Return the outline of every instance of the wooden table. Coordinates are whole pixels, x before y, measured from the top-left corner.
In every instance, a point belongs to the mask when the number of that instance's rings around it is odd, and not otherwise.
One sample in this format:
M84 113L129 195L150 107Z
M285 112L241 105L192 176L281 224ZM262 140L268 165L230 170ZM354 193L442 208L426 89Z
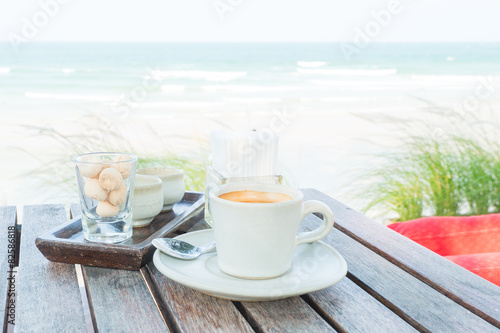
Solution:
M349 268L347 277L334 286L309 294L277 301L263 302L235 302L212 297L182 286L164 277L151 263L138 271L127 271L48 262L35 246L35 237L68 220L64 205L47 205L27 206L22 209L22 218L16 218L16 207L0 207L0 249L4 258L0 262L0 306L6 319L4 328L13 329L8 321L14 322L16 332L217 332L415 332L500 332L500 288L418 245L335 200L315 190L303 190L307 199L316 199L325 202L333 210L336 222L335 228L325 240L339 251L346 260ZM9 266L9 240L15 239L17 234L17 256L19 267L11 260L13 270ZM312 229L318 224L318 218L310 215L303 224L304 229ZM204 227L202 221L196 226ZM6 293L16 297L7 298Z

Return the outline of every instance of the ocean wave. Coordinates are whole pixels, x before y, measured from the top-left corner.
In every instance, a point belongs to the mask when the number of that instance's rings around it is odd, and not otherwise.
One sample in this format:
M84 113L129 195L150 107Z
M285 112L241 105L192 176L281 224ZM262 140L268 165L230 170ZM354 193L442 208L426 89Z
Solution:
M112 72L116 71L112 69L90 68L80 68L62 67L64 68L58 67L43 67L41 68L32 68L34 69L25 68L19 69L20 71L27 72L35 72L54 73L58 74L56 73L70 74L78 72L79 73L95 73L108 72Z
M282 98L223 98L222 100L226 102L235 103L274 103L282 101Z
M355 76L381 76L392 75L397 74L397 69L373 69L369 70L353 69L308 69L298 68L297 72L301 74L309 74L332 75Z
M378 101L378 99L377 98L369 97L362 97L356 96L358 97L332 97L312 98L300 98L301 103L302 102L355 102L355 103L363 101Z
M161 85L161 90L162 92L171 93L175 93L184 92L186 87L182 85Z
M180 79L178 78L195 79L200 79L209 81L220 82L224 82L247 76L247 72L230 72L208 71L194 71L190 70L184 71L166 71L158 70L153 72L153 74L162 78L173 78Z
M143 102L140 106L144 108L174 108L178 109L187 108L194 108L198 110L206 108L217 107L225 104L221 102L203 101L174 101L172 102Z
M6 67L0 67L0 74L6 74L10 73L11 69L12 68Z
M385 86L397 84L399 85L400 83L404 85L405 81L393 81L369 80L371 81L365 80L310 80L309 82L316 85L334 87L356 86L379 85L383 85Z
M361 79L357 80L353 79L347 80L310 80L309 82L315 85L339 88L352 87L376 87L381 90L384 86L386 89L409 87L420 88L431 87L450 87L454 89L462 87L468 87L471 83L478 82L480 77L470 76L462 77L464 76L432 76L434 75L427 76L423 75L421 76L412 76L398 79L395 77L387 80L381 79Z
M259 86L237 85L206 85L201 87L204 91L209 92L238 92L242 93L249 92L273 92L296 91L325 90L328 88L324 87L298 86Z
M298 60L297 65L301 67L312 68L325 66L327 63L328 62L320 61L299 61Z
M374 87L409 87L427 85L442 85L442 82L426 82L428 81L417 82L410 80L310 80L309 82L313 84L321 86L336 87Z
M444 81L453 82L460 81L464 82L465 81L467 82L476 81L482 78L488 79L487 78L487 76L473 75L412 75L411 78L413 80L436 81Z
M310 83L324 87L330 87L333 89L344 91L380 91L409 90L429 87L441 89L446 89L447 85L443 85L442 82L432 83L421 81L423 82L417 82L409 80L311 80Z
M25 97L31 99L45 99L68 100L75 100L98 101L115 101L121 97L117 95L91 95L69 94L61 94L45 93L29 92L25 92Z

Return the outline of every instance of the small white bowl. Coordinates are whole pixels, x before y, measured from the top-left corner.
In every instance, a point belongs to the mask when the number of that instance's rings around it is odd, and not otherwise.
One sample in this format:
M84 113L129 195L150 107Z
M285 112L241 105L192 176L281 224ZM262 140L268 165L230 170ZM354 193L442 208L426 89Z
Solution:
M163 199L162 180L157 177L141 175L136 175L135 180L133 206L133 227L141 227L149 225L155 217L162 211L163 203Z
M154 176L159 178L162 180L163 192L163 211L171 210L175 203L181 201L184 195L185 191L184 176L184 172L181 170L173 168L153 167L151 168L145 168L137 170L137 174L142 175Z

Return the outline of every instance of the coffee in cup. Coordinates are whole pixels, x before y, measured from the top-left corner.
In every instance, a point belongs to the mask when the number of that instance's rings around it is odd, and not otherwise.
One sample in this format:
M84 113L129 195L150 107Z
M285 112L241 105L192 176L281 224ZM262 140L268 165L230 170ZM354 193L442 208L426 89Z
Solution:
M214 189L210 192L209 209L212 217L216 243L219 268L224 272L235 277L251 279L263 279L276 277L285 273L290 269L295 248L300 244L313 242L326 236L332 229L334 222L332 211L324 203L314 200L303 202L303 194L298 190L281 185L274 184L230 183ZM323 222L320 227L312 231L297 234L298 228L304 217L311 213L321 213L323 217Z
M292 200L292 197L284 193L270 192L256 191L244 190L242 191L238 191L230 192L219 195L219 198L223 199L237 202L256 203L273 203L285 201Z

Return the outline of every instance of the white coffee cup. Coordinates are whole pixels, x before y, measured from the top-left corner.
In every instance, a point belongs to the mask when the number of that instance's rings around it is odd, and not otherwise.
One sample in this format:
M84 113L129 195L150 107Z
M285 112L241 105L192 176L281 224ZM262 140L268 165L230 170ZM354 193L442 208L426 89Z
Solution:
M141 227L149 225L155 217L162 211L163 203L163 197L162 182L160 178L151 176L140 175L136 175L135 180L133 207L133 227Z
M163 203L163 211L171 210L176 202L181 201L184 196L185 191L184 176L184 172L181 170L173 168L153 167L149 168L144 168L137 170L137 174L155 176L162 180L164 202Z
M310 243L325 237L332 229L334 222L333 215L328 206L321 202L313 200L304 202L302 192L282 185L270 184L232 183L218 187L210 192L209 208L213 220L219 268L224 272L235 277L254 279L263 279L276 277L285 273L290 269L294 252L298 245L304 243ZM242 190L281 193L290 196L292 200L270 203L253 203L232 201L220 198L221 194ZM297 234L298 228L304 217L311 213L321 213L324 220L320 227L312 231Z

